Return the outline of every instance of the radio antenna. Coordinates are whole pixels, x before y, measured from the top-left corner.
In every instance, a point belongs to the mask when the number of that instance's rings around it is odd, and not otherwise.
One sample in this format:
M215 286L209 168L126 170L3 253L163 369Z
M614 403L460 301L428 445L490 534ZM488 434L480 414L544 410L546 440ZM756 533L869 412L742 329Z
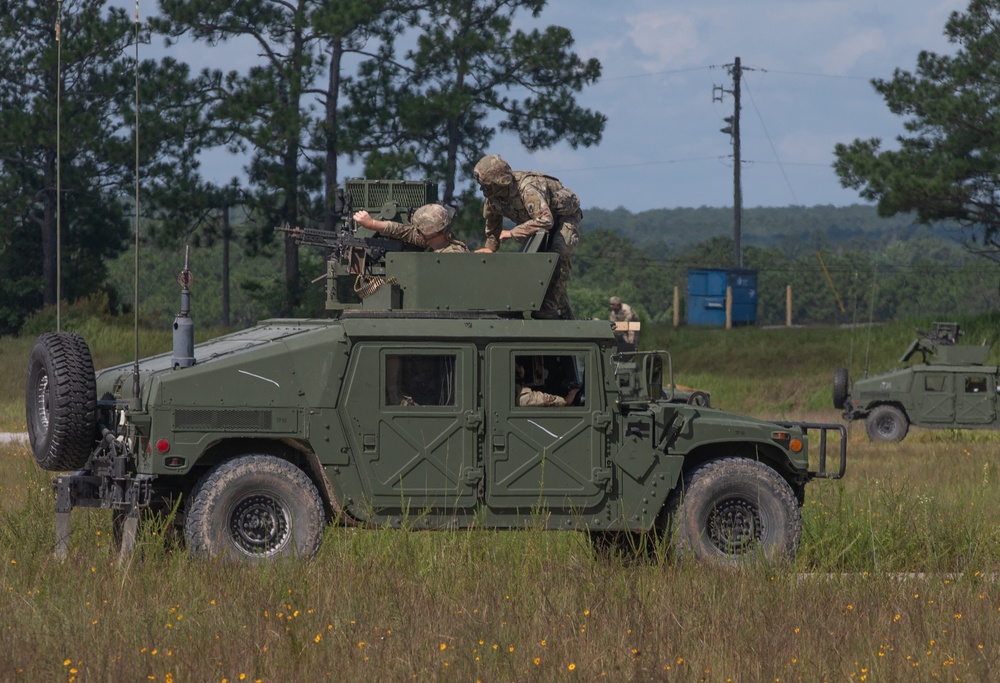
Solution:
M140 395L139 360L139 333L138 329L139 303L139 227L140 205L139 187L140 183L139 150L139 21L139 0L136 0L135 7L135 202L135 234L134 257L134 352L133 375L133 398L138 399Z
M55 33L57 49L57 130L56 145L57 149L56 164L56 324L57 332L61 332L61 88L61 24L63 0L59 0L57 10Z

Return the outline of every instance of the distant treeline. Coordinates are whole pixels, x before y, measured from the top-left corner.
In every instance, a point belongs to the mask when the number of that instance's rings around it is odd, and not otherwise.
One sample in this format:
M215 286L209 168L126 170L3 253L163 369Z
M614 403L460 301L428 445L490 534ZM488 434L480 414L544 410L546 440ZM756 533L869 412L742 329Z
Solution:
M954 227L918 225L911 216L899 215L889 218L879 217L874 206L858 204L844 207L830 205L744 208L741 219L742 244L760 247L778 247L791 256L823 248L853 243L860 244L893 240L908 240L924 235L934 235L947 242L962 241L963 235ZM607 229L631 240L639 247L670 251L698 244L714 237L732 237L734 232L733 208L700 207L695 208L656 209L633 213L623 207L614 209L590 208L585 211L584 230Z
M792 286L792 324L902 320L922 316L946 318L995 311L1000 307L1000 267L993 261L975 254L962 244L966 236L951 226L917 224L909 217L880 218L872 206L773 207L745 209L742 218L743 267L758 272L757 324L785 324L786 290ZM673 317L672 294L675 286L681 289L681 323L686 319L685 299L688 268L733 268L734 264L732 209L702 207L643 211L588 209L585 213L583 238L574 255L576 269L571 294L577 316L605 315L607 294L616 294L638 308L646 320L669 323Z
M916 225L904 218L880 219L871 206L747 208L743 223L744 267L758 272L758 325L785 324L786 287L792 286L793 324L904 320L925 317L948 319L958 315L973 315L1000 310L1000 266L963 248L956 233L945 228ZM607 298L614 293L635 307L645 322L671 323L673 315L673 289L679 287L682 325L686 319L687 272L692 268L729 268L733 267L732 210L702 207L698 209L663 209L634 214L624 209L587 209L581 241L574 253L570 297L577 317L607 317ZM230 259L230 324L239 328L278 314L282 284L281 254L277 242L265 247L243 243L243 224L233 222L235 236ZM183 246L170 251L144 248L140 296L140 319L154 325L169 325L180 303L176 277L184 261ZM195 274L192 317L201 325L223 325L221 245L192 245L191 267ZM113 314L128 310L133 296L134 256L127 252L109 264L110 293L108 306ZM305 284L305 303L294 315L324 316L325 284ZM304 247L300 252L303 281L315 280L326 270L320 252ZM470 224L461 236L474 246L482 231ZM31 329L45 329L47 321L35 319Z

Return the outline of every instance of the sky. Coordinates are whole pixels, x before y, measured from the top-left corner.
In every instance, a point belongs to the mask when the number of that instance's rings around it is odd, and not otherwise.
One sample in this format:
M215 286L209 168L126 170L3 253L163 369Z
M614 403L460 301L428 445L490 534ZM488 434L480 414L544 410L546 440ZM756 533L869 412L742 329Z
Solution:
M741 178L743 207L863 204L856 192L842 188L832 168L834 145L878 136L890 147L903 130L903 119L892 114L870 83L872 78L890 79L895 69L914 70L919 51L955 52L943 33L949 14L967 8L964 0L683 0L551 0L538 18L523 17L521 27L528 30L555 24L571 29L579 57L600 59L603 78L578 95L578 104L604 113L608 118L602 141L594 147L573 149L566 143L532 154L524 150L514 136L498 133L489 152L502 155L515 170L534 170L556 176L579 195L583 206L636 211L682 207L733 207L734 177L731 136L720 132L733 108L733 83L729 67L739 56L743 70L741 86ZM234 44L213 47L182 45L171 49L174 57L198 67L209 65L227 70L242 68L252 56ZM221 183L241 173L242 159L222 152L203 159L204 175ZM152 0L139 0L140 17L157 13ZM108 4L135 9L135 0L112 0ZM162 45L145 48L156 54L139 54L143 58L164 54ZM358 176L361 169L345 166L345 177Z

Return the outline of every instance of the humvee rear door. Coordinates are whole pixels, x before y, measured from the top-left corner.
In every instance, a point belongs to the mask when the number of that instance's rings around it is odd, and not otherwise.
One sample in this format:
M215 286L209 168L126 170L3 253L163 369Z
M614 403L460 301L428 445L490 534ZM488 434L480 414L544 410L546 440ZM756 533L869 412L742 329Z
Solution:
M415 515L426 510L455 510L471 508L476 504L481 471L477 466L477 434L483 418L476 405L475 347L470 345L429 345L420 348L365 342L353 349L344 382L345 394L339 410L363 483L368 504L379 510L408 510Z
M986 373L968 373L956 376L957 391L955 420L958 427L967 424L973 425L993 422L995 418L997 394L994 377Z
M528 349L523 346L494 344L487 347L485 374L487 424L486 429L486 503L491 508L575 512L603 503L610 477L606 462L606 446L608 419L598 365L597 349L593 345L565 346ZM564 396L575 381L582 383L581 396L585 405L554 406L548 405L518 405L516 393L516 366L520 362L525 368L526 376L521 382L536 391Z

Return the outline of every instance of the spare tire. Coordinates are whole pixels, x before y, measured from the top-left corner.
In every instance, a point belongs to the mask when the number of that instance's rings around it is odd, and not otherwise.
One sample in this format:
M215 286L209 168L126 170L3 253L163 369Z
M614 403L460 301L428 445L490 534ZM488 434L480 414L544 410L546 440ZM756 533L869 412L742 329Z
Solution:
M29 356L26 389L26 412L28 436L37 464L44 469L54 471L69 471L84 466L95 446L96 430L96 384L92 357L84 339L76 333L45 333L37 339Z
M848 395L848 372L846 368L836 368L833 377L833 407L841 410L844 406Z
M708 394L702 391L695 391L688 397L687 404L703 407L710 407L710 398Z

